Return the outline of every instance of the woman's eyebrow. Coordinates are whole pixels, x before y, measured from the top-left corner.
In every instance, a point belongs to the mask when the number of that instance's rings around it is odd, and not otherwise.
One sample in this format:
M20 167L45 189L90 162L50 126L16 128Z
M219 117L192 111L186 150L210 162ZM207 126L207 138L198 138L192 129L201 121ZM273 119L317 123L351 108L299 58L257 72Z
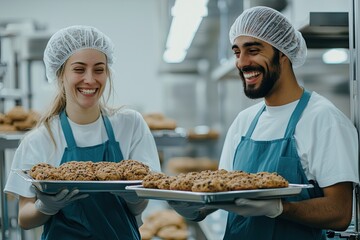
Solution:
M83 66L88 65L86 63L82 62L75 62L71 63L71 65L80 64L81 65L85 65ZM105 63L103 62L99 62L93 65L96 65L94 66L101 65L105 65Z

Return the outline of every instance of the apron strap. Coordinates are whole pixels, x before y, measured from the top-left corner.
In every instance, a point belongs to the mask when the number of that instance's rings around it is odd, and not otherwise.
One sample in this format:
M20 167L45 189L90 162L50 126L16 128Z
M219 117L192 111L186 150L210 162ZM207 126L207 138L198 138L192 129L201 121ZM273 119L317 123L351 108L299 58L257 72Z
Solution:
M265 104L263 105L261 109L260 109L250 125L248 130L245 136L246 138L250 138L255 128L260 117L260 116L265 109L266 108Z
M311 94L309 91L305 90L304 91L296 107L291 116L285 133L284 138L288 138L294 135L295 129L298 122L302 114L308 103L311 96Z
M106 115L102 115L102 116L106 130L108 137L110 142L115 142L115 138L113 130L111 123L109 119Z
M72 132L71 127L68 120L64 109L60 114L60 118L61 126L62 127L66 142L67 142L67 146L70 148L72 147L76 147L76 143Z

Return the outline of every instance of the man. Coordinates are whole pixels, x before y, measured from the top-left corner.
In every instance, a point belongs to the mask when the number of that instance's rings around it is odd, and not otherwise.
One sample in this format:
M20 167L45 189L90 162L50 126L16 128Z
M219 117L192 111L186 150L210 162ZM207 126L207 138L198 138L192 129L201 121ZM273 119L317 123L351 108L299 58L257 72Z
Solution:
M246 10L237 18L230 30L230 38L240 76L243 82L245 95L252 99L264 98L263 102L258 103L239 113L227 133L220 161L219 168L230 170L241 170L253 173L264 171L279 173L291 183L305 184L312 183L315 188L303 190L298 196L288 198L265 200L238 199L233 203L219 207L229 212L224 239L307 239L326 239L323 229L346 230L352 218L352 192L354 184L358 184L358 138L356 129L349 119L329 101L315 92L304 90L298 83L292 68L302 66L306 57L306 44L300 32L296 30L282 14L268 7L255 7ZM204 206L176 203L172 202L170 206L189 219L197 221L203 219L213 206Z

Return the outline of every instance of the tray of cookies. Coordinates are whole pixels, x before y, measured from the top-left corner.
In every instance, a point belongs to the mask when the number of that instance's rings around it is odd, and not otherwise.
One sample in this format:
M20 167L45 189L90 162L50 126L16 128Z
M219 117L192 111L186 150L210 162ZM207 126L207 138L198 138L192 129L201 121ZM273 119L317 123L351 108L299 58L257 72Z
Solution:
M141 185L126 186L126 189L135 191L139 197L144 198L161 200L184 201L206 203L229 202L233 201L238 198L262 199L279 198L287 197L297 195L305 188L313 188L312 184L289 184L288 181L277 173L262 172L256 173L248 173L241 171L227 171L222 169L220 170L206 170L199 172L182 173L172 177L162 173L151 173L144 177Z
M46 163L41 163L34 165L30 170L16 170L17 174L27 181L31 182L36 188L45 193L52 194L56 193L65 188L72 189L76 188L80 190L80 192L106 192L127 191L125 186L137 185L141 184L143 179L150 171L148 166L139 161L133 160L123 160L120 162L98 162L96 163L88 161L74 161L68 162L56 167Z

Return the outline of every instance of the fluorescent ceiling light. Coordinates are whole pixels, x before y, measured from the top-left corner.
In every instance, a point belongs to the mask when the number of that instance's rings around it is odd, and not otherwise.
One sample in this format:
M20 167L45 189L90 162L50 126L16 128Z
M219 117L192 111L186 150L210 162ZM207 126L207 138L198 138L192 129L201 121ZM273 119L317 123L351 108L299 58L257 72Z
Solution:
M208 12L207 7L208 0L176 0L174 6L171 10L172 17L173 16L207 16Z
M163 56L164 61L168 63L177 63L181 62L185 59L187 52L183 50L177 51L174 49L166 49Z
M330 49L323 54L322 59L324 63L329 64L337 64L344 63L348 62L349 58L347 49Z
M196 17L189 18L181 16L177 17L174 17L172 21L172 25L171 25L166 45L167 50L168 49L179 49L185 50L189 48L193 39L202 20L202 17Z
M208 12L207 7L208 0L176 0L175 4L171 11L173 17L168 37L166 44L166 49L163 56L163 61L170 63L177 63L181 62L185 59L188 47L189 48L201 22L203 17L207 16Z

